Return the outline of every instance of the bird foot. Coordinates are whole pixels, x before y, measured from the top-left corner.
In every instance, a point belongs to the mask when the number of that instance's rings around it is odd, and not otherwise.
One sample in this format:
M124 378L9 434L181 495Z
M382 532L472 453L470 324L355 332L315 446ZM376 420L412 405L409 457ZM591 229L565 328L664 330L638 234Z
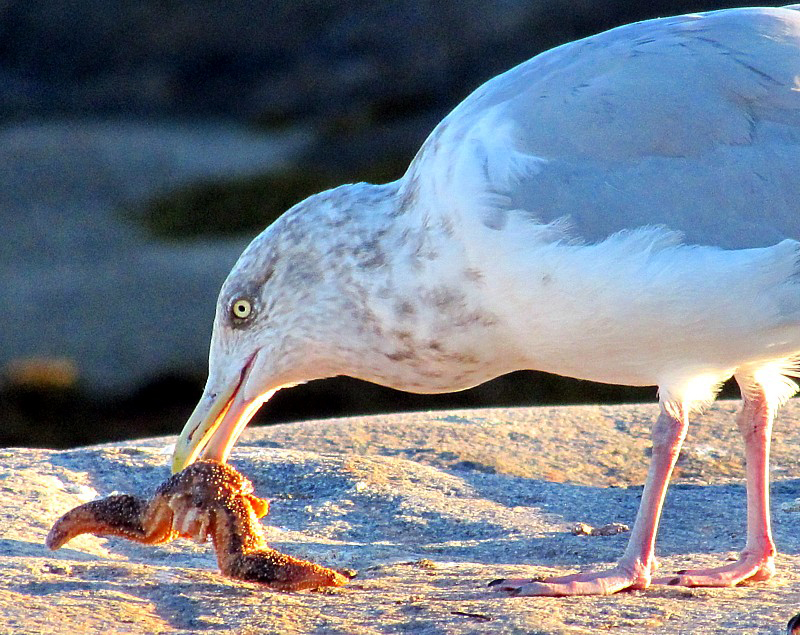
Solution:
M753 582L769 580L775 574L774 557L768 553L759 554L744 552L737 561L727 565L711 568L678 571L675 575L660 577L654 580L652 584L692 587L732 587L746 581Z
M513 596L562 596L585 595L608 595L625 590L635 590L648 588L650 581L649 567L638 566L630 567L620 564L607 571L574 574L563 576L538 579L502 579L491 582L489 586Z
M326 586L345 585L352 575L332 570L276 551L266 544L258 519L269 511L268 502L255 496L250 482L230 466L212 461L198 461L162 484L150 500L124 494L93 501L72 509L57 520L47 537L46 544L51 549L57 549L76 536L84 533L119 536L145 544L160 544L180 536L199 542L212 540L221 572L229 577L263 584L276 590L296 590Z

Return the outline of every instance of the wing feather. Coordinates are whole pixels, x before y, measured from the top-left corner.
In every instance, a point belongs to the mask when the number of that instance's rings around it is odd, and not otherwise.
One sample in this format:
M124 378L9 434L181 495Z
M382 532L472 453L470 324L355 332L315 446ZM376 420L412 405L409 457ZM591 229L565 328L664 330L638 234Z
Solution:
M660 225L682 232L688 242L734 248L769 246L787 237L800 239L800 11L760 8L729 10L647 21L623 27L548 51L484 84L444 119L425 144L408 171L424 176L433 197L446 202L463 223L478 222L490 229L502 229L510 212L526 214L532 222L547 225L567 218L578 238L593 242L624 229Z

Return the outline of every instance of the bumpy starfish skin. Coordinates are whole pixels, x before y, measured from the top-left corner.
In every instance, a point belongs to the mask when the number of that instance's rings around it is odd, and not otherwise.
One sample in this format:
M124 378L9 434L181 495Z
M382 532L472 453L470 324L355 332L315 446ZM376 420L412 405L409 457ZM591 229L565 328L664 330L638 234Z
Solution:
M167 542L179 536L201 542L212 540L221 573L233 578L261 583L278 590L297 590L326 586L340 586L347 583L348 577L336 571L276 551L266 544L258 519L269 511L269 502L254 496L251 482L228 465L214 461L198 461L164 482L149 501L129 495L115 495L76 507L57 520L46 538L46 545L51 549L57 549L76 536L85 533L120 536L140 543L155 544Z

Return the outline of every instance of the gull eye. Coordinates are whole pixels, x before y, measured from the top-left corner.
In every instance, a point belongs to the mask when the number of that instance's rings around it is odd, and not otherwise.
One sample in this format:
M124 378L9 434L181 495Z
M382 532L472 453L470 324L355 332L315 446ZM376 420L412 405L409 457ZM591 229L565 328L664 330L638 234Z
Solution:
M252 312L252 306L250 301L244 298L239 298L232 303L231 308L231 313L234 318L242 320L248 318Z

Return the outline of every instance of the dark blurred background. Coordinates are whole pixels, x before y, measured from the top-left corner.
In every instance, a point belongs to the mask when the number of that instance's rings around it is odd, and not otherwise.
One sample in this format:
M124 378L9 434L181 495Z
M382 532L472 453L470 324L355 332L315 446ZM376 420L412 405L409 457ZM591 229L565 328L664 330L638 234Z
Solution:
M248 240L291 204L324 187L361 180L380 182L398 178L429 131L452 107L486 79L550 47L639 19L748 4L683 0L635 2L591 0L405 0L389 2L293 0L218 2L207 0L0 0L0 429L0 445L66 447L99 441L179 432L202 389L215 296L223 278ZM521 371L458 394L434 396L408 395L349 379L319 381L278 393L259 415L259 423L400 410L478 406L631 401L655 399L655 388L631 390Z

